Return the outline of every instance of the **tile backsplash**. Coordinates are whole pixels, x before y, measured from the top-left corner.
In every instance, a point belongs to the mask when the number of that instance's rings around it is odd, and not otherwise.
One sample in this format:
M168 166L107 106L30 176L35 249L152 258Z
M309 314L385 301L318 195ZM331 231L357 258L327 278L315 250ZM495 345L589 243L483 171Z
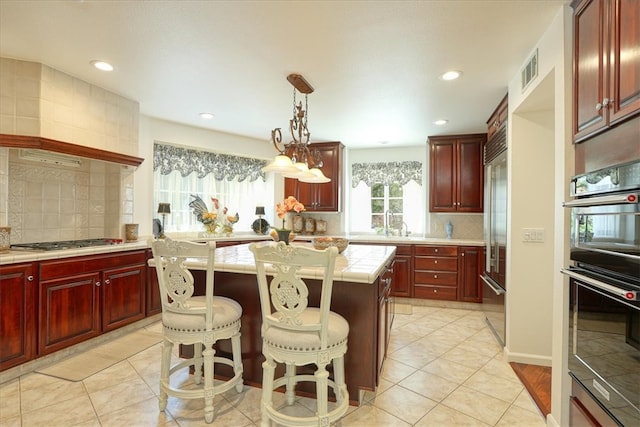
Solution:
M132 174L119 165L83 158L79 167L66 167L24 160L19 157L19 150L9 148L8 163L8 224L11 228L11 243L24 243L93 238L121 238L124 234L121 225L132 221L133 183Z
M430 230L429 235L433 237L442 238L446 238L445 226L449 220L452 222L453 228L452 238L459 239L482 240L484 237L484 223L483 214L432 214L430 216Z

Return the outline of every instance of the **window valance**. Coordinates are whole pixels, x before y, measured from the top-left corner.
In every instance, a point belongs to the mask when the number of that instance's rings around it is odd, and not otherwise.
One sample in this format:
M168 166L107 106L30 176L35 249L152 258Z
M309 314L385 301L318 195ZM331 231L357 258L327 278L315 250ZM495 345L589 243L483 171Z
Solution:
M265 182L265 174L261 171L267 162L263 160L185 148L155 143L154 148L153 163L154 171L160 169L161 175L167 175L176 169L184 178L195 171L199 179L203 178L209 174L213 174L216 180L221 181L225 180L231 181L237 178L238 182L242 182L246 179L252 182L260 178Z
M422 162L416 161L404 161L402 162L356 163L352 164L352 187L356 188L361 180L369 187L376 183L382 183L386 185L393 183L404 185L413 180L422 186Z

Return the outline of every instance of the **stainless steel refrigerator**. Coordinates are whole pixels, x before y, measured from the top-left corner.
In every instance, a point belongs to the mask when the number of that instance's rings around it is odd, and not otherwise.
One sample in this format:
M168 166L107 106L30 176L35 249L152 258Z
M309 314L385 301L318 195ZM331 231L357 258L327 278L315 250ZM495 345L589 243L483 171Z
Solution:
M480 275L483 282L483 308L487 323L502 346L505 346L505 303L507 290L506 275L507 233L507 201L508 193L507 160L506 125L504 125L485 146L485 197L484 236L486 243L486 260L484 272Z

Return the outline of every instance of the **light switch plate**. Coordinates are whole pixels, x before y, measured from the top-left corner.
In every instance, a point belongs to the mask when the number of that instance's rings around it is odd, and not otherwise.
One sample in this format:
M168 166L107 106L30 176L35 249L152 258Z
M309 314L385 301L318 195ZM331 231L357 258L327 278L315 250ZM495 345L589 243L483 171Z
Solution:
M545 228L522 228L522 241L529 243L543 243L545 240Z

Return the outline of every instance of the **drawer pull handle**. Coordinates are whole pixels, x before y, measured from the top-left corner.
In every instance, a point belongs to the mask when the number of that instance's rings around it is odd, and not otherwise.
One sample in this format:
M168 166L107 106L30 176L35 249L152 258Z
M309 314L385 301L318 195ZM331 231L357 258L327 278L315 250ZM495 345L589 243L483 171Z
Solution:
M438 264L438 261L436 260L433 262L436 264Z
M107 279L104 281L105 285L109 285L110 283L110 281L111 280Z
M96 286L99 287L101 286L101 282L97 281L99 282L96 282Z
M439 291L436 289L434 289L433 292L436 293Z
M434 278L437 279L438 277L437 273L435 276L434 274Z

